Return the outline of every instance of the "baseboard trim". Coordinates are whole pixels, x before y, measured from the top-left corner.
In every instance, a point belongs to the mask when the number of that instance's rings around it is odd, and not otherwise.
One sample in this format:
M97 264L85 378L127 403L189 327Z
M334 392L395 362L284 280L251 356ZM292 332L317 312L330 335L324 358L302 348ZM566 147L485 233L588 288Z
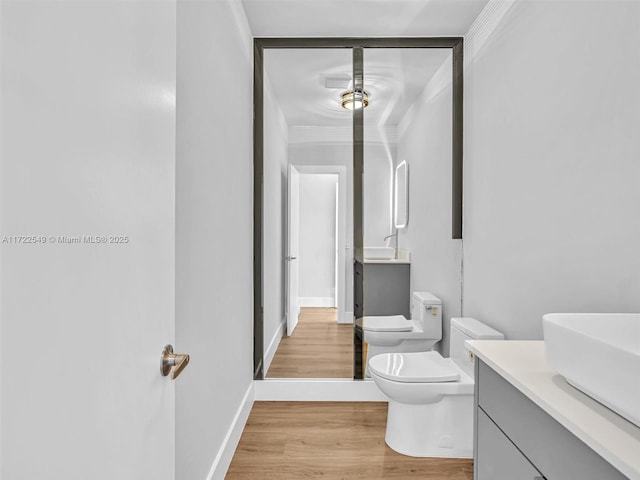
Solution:
M282 319L278 328L274 334L266 351L264 357L264 374L265 376L276 352L279 344L286 331L286 316Z
M372 380L355 381L350 379L268 379L268 380L254 380L255 394L255 401L377 401L388 401L387 397L381 392Z
M341 324L353 324L354 322L354 315L352 311L346 311L343 318L340 318L340 316L338 316L338 323Z
M249 386L234 417L208 474L207 480L224 480L248 418L254 402L255 394L255 380Z
M335 299L332 297L298 297L298 303L300 307L331 307L331 308L335 307Z

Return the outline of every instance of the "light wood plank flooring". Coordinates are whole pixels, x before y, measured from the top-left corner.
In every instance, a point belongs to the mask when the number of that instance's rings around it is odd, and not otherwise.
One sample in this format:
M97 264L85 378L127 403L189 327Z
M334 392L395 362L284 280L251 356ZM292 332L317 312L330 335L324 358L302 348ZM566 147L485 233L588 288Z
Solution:
M291 337L284 337L281 341L267 373L267 378L353 378L353 326L349 324L337 324L336 309L332 308L316 308L306 307L301 309L298 324Z
M387 404L381 402L255 402L227 475L226 480L296 480L308 478L319 478L330 480L368 479L472 480L472 460L410 457L399 454L387 447L384 441L386 422Z

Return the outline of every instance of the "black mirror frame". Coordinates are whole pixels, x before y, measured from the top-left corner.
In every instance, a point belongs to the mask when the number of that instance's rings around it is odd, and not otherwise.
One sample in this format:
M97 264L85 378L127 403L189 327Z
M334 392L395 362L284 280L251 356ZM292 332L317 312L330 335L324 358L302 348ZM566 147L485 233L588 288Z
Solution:
M352 49L354 53L354 74L362 73L362 49L367 48L451 48L453 65L452 91L453 97L452 148L452 239L462 239L463 225L463 37L457 37L388 37L372 38L333 37L329 38L254 38L254 114L253 137L254 191L254 296L254 380L264 380L264 360L262 238L263 206L263 155L264 139L263 134L264 76L263 53L266 48L292 49L335 48L343 48ZM358 216L356 202L354 202L354 235L361 238L354 238L355 263L354 274L354 302L358 292L362 294L363 284L362 274L358 278L358 262L362 267L362 251L356 247L362 245L362 229L361 202ZM362 115L355 114L354 119L354 174L362 170L363 163ZM363 379L364 375L362 334L355 323L354 332L354 379ZM354 183L356 178L360 178L360 188L354 188L355 198L362 195L361 176L354 175ZM359 226L355 224L358 217L360 218ZM354 307L354 315L358 309ZM361 304L359 310L364 310Z

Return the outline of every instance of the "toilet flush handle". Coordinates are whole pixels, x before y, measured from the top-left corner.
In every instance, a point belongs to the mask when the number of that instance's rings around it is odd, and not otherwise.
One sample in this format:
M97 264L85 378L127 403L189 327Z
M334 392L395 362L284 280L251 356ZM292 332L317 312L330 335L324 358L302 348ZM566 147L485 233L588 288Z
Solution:
M171 373L171 379L176 379L188 364L190 359L189 354L174 354L172 345L166 345L163 350L161 356L161 373L164 377Z

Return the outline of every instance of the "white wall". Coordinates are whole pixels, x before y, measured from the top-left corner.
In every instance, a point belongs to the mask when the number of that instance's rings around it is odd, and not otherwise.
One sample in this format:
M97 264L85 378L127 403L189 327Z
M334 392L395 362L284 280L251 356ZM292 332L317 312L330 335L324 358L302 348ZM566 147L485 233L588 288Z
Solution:
M287 203L288 127L271 89L269 80L265 75L264 90L264 135L263 228L263 276L265 280L263 284L264 354L264 368L266 372L282 336L285 317L285 274ZM265 56L265 63L269 61L267 49Z
M452 62L448 59L401 121L398 129L397 162L406 161L409 166L409 221L406 228L398 230L398 247L409 250L411 255L411 291L430 291L443 301L443 340L440 346L443 352L448 355L449 345L449 318L461 315L461 276L462 242L451 238L452 160L452 95L451 82Z
M640 214L640 146L637 131L640 120L640 58L638 54L640 6L639 2L550 2L522 1L514 5L483 46L473 44L476 40L470 37L467 52L475 52L465 67L464 313L486 321L512 339L541 338L541 317L544 312L605 311L621 312L640 311Z
M252 71L251 38L239 1L197 1L178 1L177 127L176 348L191 354L191 364L178 380L176 396L176 479L205 479L220 448L240 403L252 382L253 297L252 172ZM214 478L222 478L220 470Z
M391 209L392 201L391 193L393 188L394 157L396 152L396 144L387 145L387 149L383 144L365 143L364 154L363 199L363 233L365 246L385 246L384 238L393 232L392 227Z
M304 174L300 174L299 246L299 295L302 306L332 306L335 299L336 225L336 191L338 176L334 174Z

